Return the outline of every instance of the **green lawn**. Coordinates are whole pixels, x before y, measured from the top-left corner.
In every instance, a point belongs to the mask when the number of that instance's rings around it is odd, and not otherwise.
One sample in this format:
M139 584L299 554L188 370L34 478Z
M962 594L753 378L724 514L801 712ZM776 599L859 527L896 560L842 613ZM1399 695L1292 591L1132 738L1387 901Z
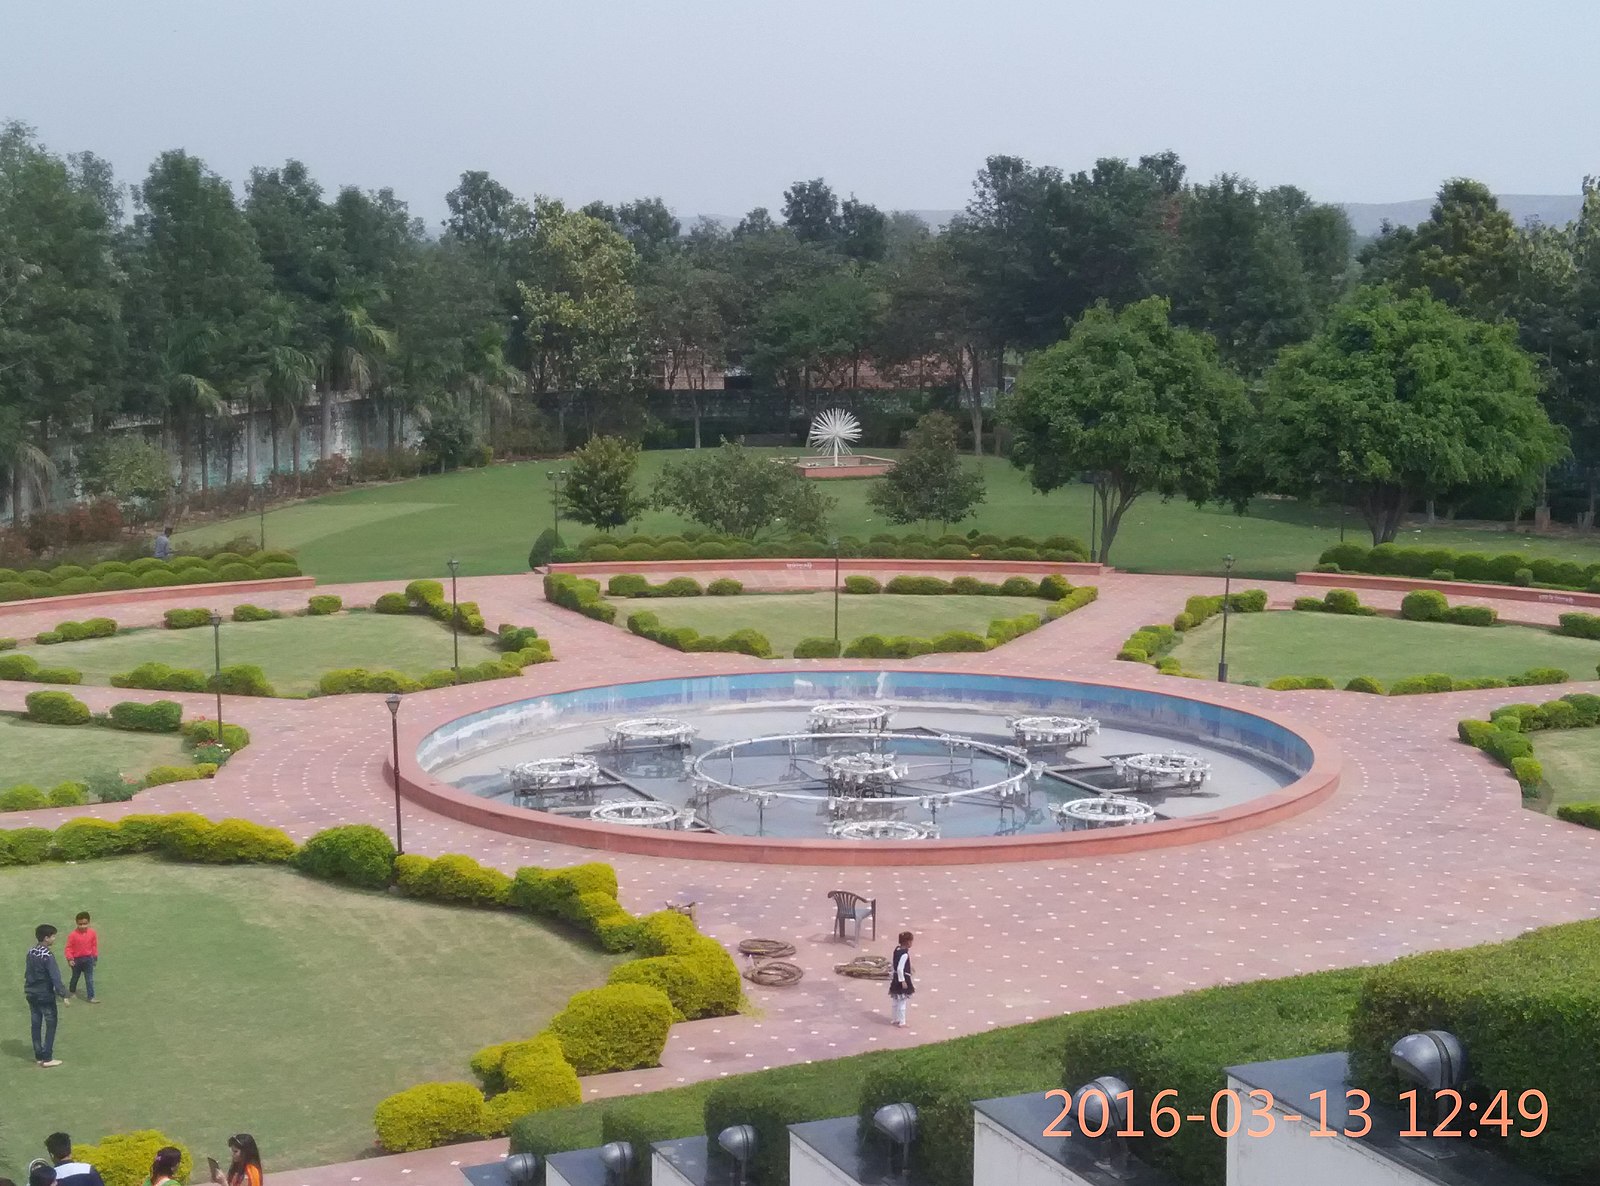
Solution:
M532 538L551 522L549 469L565 463L540 462L496 466L380 486L358 487L267 514L266 545L295 550L304 570L327 582L412 578L446 573L445 561L454 554L472 574L523 572ZM1146 495L1126 514L1110 562L1131 571L1220 573L1224 554L1238 557L1237 576L1279 577L1310 566L1323 549L1339 541L1339 511L1280 499L1258 499L1245 519L1215 507L1203 509ZM974 518L958 526L1010 534L1089 536L1090 498L1088 487L1075 486L1044 496L1033 491L1022 473L1003 460L988 457L981 461L989 496ZM1600 559L1600 543L1438 527L1402 532L1400 544L1560 556L1590 562ZM840 534L868 535L895 528L874 517L866 502L872 479L828 482L825 491L839 502L830 526ZM257 538L259 521L254 515L180 534L179 544L216 542L240 535ZM628 529L655 534L688 527L679 516L651 510ZM685 453L657 450L640 455L639 480L645 490L663 465ZM1349 539L1369 539L1359 518L1348 519ZM590 530L568 523L564 534L580 539Z
M322 616L300 616L248 623L225 621L221 629L222 664L258 664L279 694L303 692L314 688L321 673L338 668L394 669L413 676L453 666L452 635L447 626L420 616L348 612ZM86 683L108 684L112 674L128 671L142 662L154 661L210 673L215 665L213 634L208 627L174 630L159 627L133 630L108 638L22 648L45 666L68 666L82 671ZM476 663L498 654L487 636L460 635L462 665Z
M704 634L721 636L746 627L763 632L778 654L789 655L803 637L833 637L834 595L830 592L808 593L686 598L611 599L618 607L617 625L625 629L628 614L643 609L656 613L667 627L690 626ZM839 636L843 644L864 634L933 636L952 630L965 630L984 635L992 619L1043 613L1049 603L1036 598L988 596L847 595L839 596Z
M1540 809L1553 816L1557 807L1567 803L1600 799L1600 731L1594 728L1537 732L1531 735L1536 756L1542 764L1544 775L1544 788L1537 802Z
M372 1112L380 1098L420 1081L471 1079L466 1060L483 1044L533 1035L575 990L602 984L613 959L517 915L418 903L382 894L340 889L273 868L184 866L130 859L0 870L0 931L21 946L40 920L68 929L77 910L92 911L102 946L96 986L105 1003L62 1008L56 1051L64 1066L40 1072L31 1063L26 1006L19 992L0 993L0 1082L5 1083L5 1123L0 1126L0 1169L19 1177L46 1133L65 1127L81 1142L129 1129L158 1128L192 1147L197 1162L207 1153L223 1159L227 1134L243 1130L257 1135L270 1172L356 1158L372 1144Z
M181 738L175 734L150 734L95 727L47 725L27 721L11 714L0 714L0 752L6 756L0 771L0 788L29 783L46 790L63 781L81 781L88 775L107 771L140 776L155 766L186 761Z
M1386 684L1406 676L1441 672L1459 678L1506 677L1540 666L1563 668L1577 679L1593 679L1600 656L1600 642L1559 636L1540 628L1508 625L1481 627L1411 622L1393 618L1348 616L1296 611L1231 615L1228 632L1229 677L1231 681L1255 680L1264 682L1282 675L1322 675L1340 685L1357 676L1370 676ZM1215 672L1220 652L1221 622L1220 616L1187 633L1173 652L1187 670L1205 674Z

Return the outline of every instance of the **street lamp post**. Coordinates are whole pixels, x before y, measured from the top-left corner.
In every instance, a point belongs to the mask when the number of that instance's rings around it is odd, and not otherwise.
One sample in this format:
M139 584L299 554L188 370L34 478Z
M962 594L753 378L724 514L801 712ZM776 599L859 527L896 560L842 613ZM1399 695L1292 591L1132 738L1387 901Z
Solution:
M834 562L833 587L833 638L836 654L839 649L840 603L840 547L838 537L831 540Z
M455 682L459 685L459 613L457 593L457 577L459 566L459 560L453 557L446 561L451 575L452 614L453 668Z
M1089 560L1092 562L1097 560L1098 524L1098 483L1091 485L1091 546Z
M397 854L403 854L403 844L398 766L398 713L402 698L398 693L392 693L387 696L386 702L391 715L392 737L392 759L391 768L395 807L395 845Z
M220 656L220 627L223 617L213 609L209 615L209 622L213 629L214 639L214 658L215 668L214 683L216 695L217 746L225 748L223 729L222 684Z
M1228 669L1226 655L1227 631L1230 612L1231 592L1231 574L1236 558L1231 554L1224 556L1225 576L1225 589L1222 607L1222 628L1221 651L1218 668L1218 682L1228 682Z

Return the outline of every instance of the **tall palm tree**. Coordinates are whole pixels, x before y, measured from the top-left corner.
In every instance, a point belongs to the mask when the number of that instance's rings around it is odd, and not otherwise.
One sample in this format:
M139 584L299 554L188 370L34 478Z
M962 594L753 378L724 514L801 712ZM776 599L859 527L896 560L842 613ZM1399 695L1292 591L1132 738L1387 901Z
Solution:
M279 434L282 427L290 429L293 472L298 486L300 470L300 411L314 388L318 369L315 359L305 351L280 343L269 347L249 389L249 399L252 412L257 394L265 400L270 413L272 458L272 474L279 471ZM248 455L249 479L252 485L255 481L253 445Z
M368 311L385 299L382 291L374 287L353 286L337 292L328 320L318 370L321 427L320 458L326 460L329 455L332 435L332 397L339 392L366 393L375 381L380 364L396 348L396 335L392 330L378 325Z

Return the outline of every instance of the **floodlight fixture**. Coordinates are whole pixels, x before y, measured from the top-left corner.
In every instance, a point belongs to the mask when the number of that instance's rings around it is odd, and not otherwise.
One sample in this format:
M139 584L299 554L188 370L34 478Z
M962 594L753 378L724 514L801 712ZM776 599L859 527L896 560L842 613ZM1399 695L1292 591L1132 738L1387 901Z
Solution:
M753 1125L735 1125L723 1129L716 1137L717 1143L735 1162L738 1168L737 1183L741 1186L749 1182L749 1167L757 1149L758 1135Z
M913 1104L905 1102L887 1104L876 1110L872 1118L873 1127L890 1141L893 1147L891 1152L890 1167L891 1176L897 1176L903 1180L909 1173L911 1146L917 1136L918 1122L918 1111Z
M635 1163L635 1154L631 1144L624 1141L616 1141L602 1146L599 1152L599 1159L605 1170L607 1186L621 1186Z
M1124 1133L1130 1128L1132 1091L1126 1082L1115 1076L1101 1076L1079 1087L1073 1094L1073 1111L1079 1134L1091 1143L1095 1165L1106 1175L1119 1180L1131 1177L1133 1172L1132 1157Z
M542 1163L539 1155L532 1153L518 1153L507 1157L503 1164L509 1186L538 1186L541 1176Z

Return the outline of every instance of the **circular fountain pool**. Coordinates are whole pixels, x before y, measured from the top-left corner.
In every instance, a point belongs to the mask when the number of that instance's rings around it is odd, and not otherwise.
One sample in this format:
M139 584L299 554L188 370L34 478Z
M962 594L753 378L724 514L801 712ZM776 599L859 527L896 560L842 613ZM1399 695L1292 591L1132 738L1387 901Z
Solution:
M1047 855L1065 841L1099 840L1098 849L1184 842L1174 831L1222 834L1300 810L1336 784L1333 771L1300 733L1266 716L1188 697L1110 685L964 673L805 671L658 680L560 693L491 708L448 723L423 738L416 757L427 779L409 780L414 797L449 800L452 814L504 830L601 847L731 859L803 859L771 854L787 848L907 850L896 862L995 859L952 855L946 850L1030 842L1028 855ZM1082 802L1112 796L1135 805Z

